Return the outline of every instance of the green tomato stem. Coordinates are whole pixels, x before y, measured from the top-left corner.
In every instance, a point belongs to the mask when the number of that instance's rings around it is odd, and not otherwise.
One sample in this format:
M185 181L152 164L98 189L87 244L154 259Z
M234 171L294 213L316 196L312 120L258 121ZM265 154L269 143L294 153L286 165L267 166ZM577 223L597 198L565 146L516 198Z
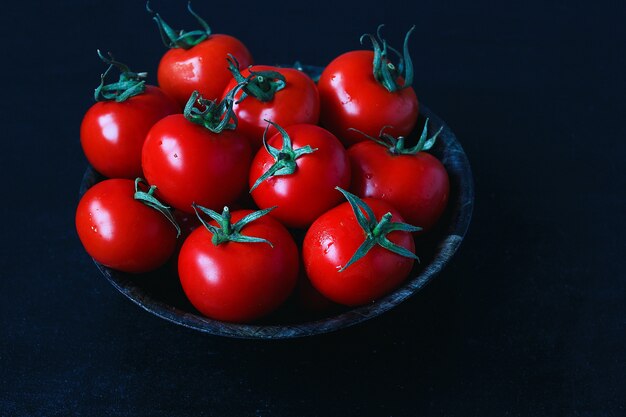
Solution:
M198 205L194 203L192 207L201 223L212 235L212 242L215 246L228 242L253 243L265 243L273 247L272 243L265 239L241 234L241 230L247 225L271 212L276 207L255 211L245 216L234 224L232 224L230 211L228 207L223 208L222 215L210 209ZM204 220L200 213L204 213L216 222L218 226L212 225Z
M181 234L181 229L174 217L169 206L167 206L162 203L153 195L157 188L155 185L149 186L149 190L146 192L141 189L141 184L149 185L141 178L139 177L135 179L135 188L134 199L157 211L167 218L167 219L175 228L177 232L177 239Z
M311 154L319 149L313 148L309 145L299 148L294 149L290 138L286 131L279 125L268 120L265 120L268 124L263 134L263 144L265 149L275 160L274 164L262 175L256 180L250 191L251 192L259 186L264 181L274 176L286 175L290 175L296 172L297 168L296 160L300 158L304 155ZM278 150L267 143L267 132L270 125L275 127L281 135L283 140L282 149Z
M110 101L121 102L125 101L131 97L141 94L145 91L145 78L148 76L146 72L135 73L130 70L128 66L115 60L112 54L109 52L107 57L97 50L98 55L103 62L109 65L107 69L101 76L100 83L94 92L94 97L96 101ZM116 83L105 84L105 80L114 67L120 71L119 79Z
M367 254L374 246L378 245L388 250L401 256L419 260L415 254L405 248L395 244L385 237L391 232L394 231L417 232L423 228L400 222L392 222L392 214L389 212L383 215L379 223L377 220L373 211L365 202L355 195L339 187L335 188L342 193L351 206L357 221L363 230L365 235L365 239L348 262L338 272L342 272Z

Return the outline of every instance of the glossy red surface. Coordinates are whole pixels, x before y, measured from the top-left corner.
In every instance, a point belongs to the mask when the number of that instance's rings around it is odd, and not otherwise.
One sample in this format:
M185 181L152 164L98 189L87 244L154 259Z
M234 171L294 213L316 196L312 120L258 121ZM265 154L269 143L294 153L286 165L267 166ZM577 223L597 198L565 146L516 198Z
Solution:
M172 95L180 105L184 106L189 99L194 90L198 90L203 97L211 100L218 99L221 95L232 76L228 68L227 57L230 52L240 63L243 68L251 64L253 60L250 53L242 42L232 36L221 34L212 34L206 40L187 50L179 48L169 49L162 57L159 64L157 74L159 86L165 91Z
M363 135L347 129L352 128L357 129L376 138L383 126L391 126L386 132L396 136L409 134L415 125L418 117L418 102L414 89L410 87L392 93L386 90L373 76L373 51L360 50L348 52L334 59L322 72L318 85L321 108L320 120L322 125L332 132L347 145L366 140Z
M246 189L251 152L247 139L233 131L225 130L218 134L214 133L200 125L189 122L181 113L162 119L149 132L143 148L142 163L144 174L149 183L156 186L160 197L175 208L193 214L192 202L219 211L225 206L233 203Z
M80 130L81 143L85 156L92 166L106 177L134 179L142 175L141 162L142 147L147 134L151 127L159 120L168 115L177 113L181 110L174 100L157 87L148 85L144 93L131 97L124 102L104 101L95 103L86 113L83 119Z

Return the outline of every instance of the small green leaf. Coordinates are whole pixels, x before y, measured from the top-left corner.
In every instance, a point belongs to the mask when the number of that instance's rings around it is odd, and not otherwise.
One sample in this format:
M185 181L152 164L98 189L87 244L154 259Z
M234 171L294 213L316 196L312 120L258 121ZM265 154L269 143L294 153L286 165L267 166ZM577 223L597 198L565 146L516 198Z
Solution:
M344 270L363 257L377 244L376 240L369 238L362 243L354 254L348 262L342 268L337 271L342 273Z
M94 92L94 97L96 101L112 101L121 102L125 101L131 97L141 94L145 91L145 80L147 73L143 72L137 73L130 71L128 66L115 60L112 54L108 53L109 57L104 56L100 50L96 50L98 55L102 61L109 65L108 69L100 76L100 83ZM116 83L105 84L105 80L114 66L120 71L119 79Z
M359 224L363 230L366 238L346 265L339 269L340 273L357 261L365 256L375 245L379 245L387 250L405 257L420 260L415 254L407 249L391 242L386 236L393 231L400 231L409 233L421 230L421 228L404 223L396 222L391 222L392 216L391 211L382 216L380 223L376 218L372 210L365 202L355 195L348 192L338 187L335 188L343 193L351 207ZM360 211L365 211L369 219Z
M175 48L189 49L207 39L211 34L210 28L204 20L192 10L190 1L188 4L188 11L198 22L202 28L201 30L197 30L186 32L183 30L175 30L165 22L161 16L150 8L149 1L146 4L146 9L153 17L153 19L157 25L161 38L165 46L170 49Z
M250 192L254 191L262 182L274 176L288 175L295 174L297 167L296 160L304 155L317 151L317 148L313 148L309 145L297 149L293 149L292 142L287 132L279 125L271 121L266 119L267 125L264 131L263 138L263 145L266 150L275 160L274 164L264 173L257 179L251 188ZM280 150L274 148L267 143L267 133L270 125L277 129L283 140L282 149Z
M153 195L157 187L154 185L150 186L147 192L141 190L141 184L149 185L141 178L139 177L135 179L135 188L134 199L159 212L166 217L169 222L174 226L177 232L177 239L181 234L181 230L170 209L170 207L163 204Z
M245 226L265 215L276 207L253 212L245 216L233 225L231 221L230 211L228 207L225 207L221 215L210 209L198 205L194 203L192 206L198 218L203 225L212 235L212 243L216 246L226 242L253 243L266 243L273 247L271 242L262 238L244 235L240 233ZM200 214L199 211L207 215L217 222L218 226L211 225L204 220Z
M389 240L385 237L382 237L378 243L384 248L401 256L415 259L419 259L414 253L410 251L405 248L395 244Z

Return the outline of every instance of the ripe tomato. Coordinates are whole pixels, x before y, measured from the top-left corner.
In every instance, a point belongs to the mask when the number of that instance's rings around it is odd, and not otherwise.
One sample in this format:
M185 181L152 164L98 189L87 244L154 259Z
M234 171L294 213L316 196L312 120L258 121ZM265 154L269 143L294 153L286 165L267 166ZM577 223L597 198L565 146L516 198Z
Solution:
M145 176L149 183L156 185L163 200L177 209L187 212L193 212L192 202L214 209L218 209L235 201L246 188L251 152L248 142L244 137L231 130L224 130L220 133L215 133L204 127L189 121L181 113L164 118L155 124L148 134L143 148L142 163Z
M254 74L258 73L258 76L251 76L250 69L245 69L239 73L238 68L233 64L230 69L238 75L230 81L226 88L223 97L244 79L248 79L248 83L254 83L261 91L270 89L276 85L276 80L269 79L272 73L278 73L285 79L278 82L281 86L278 90L260 98L257 97L245 87L236 94L233 109L238 118L238 131L249 139L254 150L259 149L262 145L263 134L269 120L284 127L296 124L317 124L319 119L319 95L316 86L312 79L301 71L293 68L282 68L258 65L251 68ZM276 128L270 127L268 133L269 137L277 133ZM242 94L246 94L245 98L241 101Z
M318 82L321 106L320 124L331 131L348 146L365 139L360 135L347 129L354 128L372 136L377 135L383 126L391 126L389 133L396 135L408 135L416 124L418 113L418 102L414 89L408 85L412 79L412 68L406 45L410 30L405 39L405 56L401 65L394 66L389 61L374 38L370 36L374 45L375 51L358 50L345 53L334 59L324 70ZM387 71L387 78L395 80L396 90L391 92L381 81L386 78L381 74ZM411 72L404 77L399 74L400 67L410 68ZM374 66L376 56L378 65Z
M194 91L199 91L202 96L212 100L219 99L232 76L228 69L227 58L230 53L244 66L252 65L253 59L251 54L243 43L234 37L223 34L211 34L211 30L206 23L192 11L189 2L188 7L189 11L200 23L203 29L190 32L176 31L169 27L157 13L152 12L166 46L170 48L163 56L159 62L157 74L159 86L178 101L181 106L185 104Z
M260 208L266 208L276 206L271 215L290 227L303 228L311 224L317 217L338 204L342 199L341 194L334 189L338 186L346 189L350 182L350 167L346 152L339 140L331 133L320 127L308 124L291 125L285 129L275 124L280 131L267 141L268 148L261 148L254 158L250 169L249 182L253 199ZM258 180L274 171L274 175L270 176L259 183Z
M425 231L432 229L446 208L449 195L449 179L445 168L441 162L429 153L423 152L423 146L417 146L411 149L405 149L396 145L397 140L389 135L384 134L391 143L386 145L372 141L361 142L352 146L348 151L352 169L352 182L351 189L357 196L383 199L396 208L408 223L419 226ZM421 143L425 143L426 127L425 125ZM429 140L430 146L434 143L435 136Z
M204 315L219 320L233 322L249 322L266 315L276 309L288 298L296 283L298 272L298 249L287 229L274 219L269 216L259 218L238 228L237 223L254 212L247 210L239 210L230 214L225 210L221 217L228 218L226 229L240 236L267 240L248 242L232 241L222 237L216 240L216 235L206 227L199 227L185 240L179 256L179 275L183 289L192 304ZM220 233L225 232L224 221L207 223L214 228L221 226Z
M398 223L389 223L390 218L397 222L403 221L399 213L386 202L376 199L365 199L361 202L368 206L371 214L367 216L368 231L363 230L363 220L357 220L353 206L348 201L326 212L311 225L304 239L302 251L303 260L308 277L315 288L326 297L338 303L351 306L366 304L374 301L393 290L406 279L412 268L415 248L412 236L409 232L417 229L406 225L388 230L390 226ZM397 246L395 250L404 254L395 253L375 242L367 246L366 241L371 242L370 236L376 237L382 244L390 246L387 242ZM350 264L358 250L370 247L361 258ZM382 218L379 224L385 224L376 230L377 221ZM375 236L382 230L382 237ZM364 210L362 206L356 210Z
M80 239L87 252L98 262L108 267L129 273L141 273L153 270L164 264L173 253L177 240L177 230L162 213L135 199L135 186L132 180L122 179L110 179L98 183L88 190L80 200L76 213L76 228Z
M134 179L142 175L141 162L141 151L147 132L159 120L168 115L180 112L180 108L175 101L156 86L145 85L144 74L131 73L126 65L100 55L101 59L110 64L109 68L102 77L102 82L95 94L97 102L88 110L83 118L80 130L81 145L88 161L98 172L109 178L123 178ZM120 81L110 85L104 85L104 79L115 65L121 70Z

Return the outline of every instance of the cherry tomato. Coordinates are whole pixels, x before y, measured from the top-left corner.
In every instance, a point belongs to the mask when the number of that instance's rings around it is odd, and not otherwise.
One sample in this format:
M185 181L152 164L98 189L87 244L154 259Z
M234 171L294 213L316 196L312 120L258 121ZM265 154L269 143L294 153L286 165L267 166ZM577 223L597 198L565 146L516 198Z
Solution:
M209 208L218 209L235 201L246 188L251 152L248 142L244 137L232 130L224 130L220 133L214 133L202 126L191 122L180 113L165 118L155 124L149 132L143 147L142 160L144 174L149 183L157 186L159 194L165 202L179 210L193 213L192 202Z
M158 27L165 45L170 49L164 54L159 63L157 73L158 82L161 88L173 97L183 107L193 92L198 91L205 98L214 100L219 99L232 76L228 68L227 58L230 53L244 66L252 65L253 60L251 54L243 43L234 37L223 34L212 34L210 29L206 22L192 10L190 1L187 9L200 25L201 29L188 32L180 30L174 30L166 24L159 14L154 12L148 7Z
M228 35L216 34L210 36L203 42L187 50L178 48L168 50L161 59L158 68L157 76L159 85L176 99L180 105L184 105L194 90L198 91L205 97L213 99L219 99L232 76L228 70L226 58L228 54L232 54L245 66L252 64L252 56L244 45L237 39Z
M271 170L291 168L292 173L282 175L280 171L261 182L253 190L251 194L256 204L261 208L277 207L272 211L271 215L290 227L303 228L309 225L319 216L342 201L341 193L336 191L334 187L348 188L350 181L350 167L346 152L339 140L331 133L320 127L308 124L291 125L271 137L267 143L269 147L275 149L275 155L270 154L264 147L258 151L252 162L249 178L249 184L252 188L262 176ZM290 146L285 147L285 135L288 135ZM311 151L297 156L304 148Z
M180 112L180 108L173 99L156 86L145 85L145 73L134 73L125 65L114 60L110 53L108 58L98 51L100 58L110 66L102 76L101 83L95 91L96 103L88 110L83 118L80 130L81 145L90 164L99 172L108 178L124 178L133 179L142 176L141 161L141 151L148 130L159 120L168 115ZM120 78L118 82L107 85L103 84L106 77L115 66L120 70Z
M418 103L416 95L412 87L391 93L378 83L372 74L372 62L374 54L370 51L353 51L344 54L335 59L325 68L318 83L321 105L321 125L334 133L347 145L364 140L362 136L347 129L354 128L374 136L386 125L392 126L389 132L395 135L408 135L412 130L417 120L418 110Z
M407 46L408 39L413 29L408 32L405 38L403 63L394 66L386 56L387 48L380 48L385 42L380 34L381 25L378 30L379 42L372 36L368 34L375 51L358 50L345 53L336 58L324 69L318 82L321 105L321 125L331 131L348 146L365 139L362 135L348 129L357 129L371 136L376 136L384 126L390 126L388 133L398 136L410 134L418 118L418 102L414 89L410 86L413 77L413 73Z
M317 124L319 119L319 97L317 89L312 79L301 71L296 69L257 65L251 68L254 73L271 71L280 73L284 78L284 87L274 93L273 99L264 102L250 94L243 100L239 102L245 90L240 90L235 97L235 102L233 109L238 118L238 131L249 139L253 148L257 151L262 145L262 139L268 120L285 127L296 124ZM239 81L233 78L226 88L223 97L236 86ZM250 69L246 68L241 73L241 77L246 78L250 77ZM270 127L267 138L277 133L276 128ZM272 80L265 80L261 83L270 83Z
M247 242L227 241L217 245L212 243L213 235L206 227L199 227L185 240L179 256L179 275L183 289L192 304L204 315L219 320L233 322L250 322L266 315L276 309L288 298L296 283L298 272L298 249L287 229L270 216L265 216L245 225L241 230L242 235L264 239L272 243L262 242ZM232 213L231 217L233 222L237 222L253 212L249 210L239 210ZM210 225L217 226L218 222L212 221Z
M367 141L353 145L348 151L352 169L352 181L351 190L360 197L380 198L386 201L396 208L407 222L420 227L425 231L432 229L446 208L449 195L449 179L445 168L442 163L431 154L415 149L416 153L399 153L373 141Z
M98 183L88 190L80 200L76 213L76 228L80 239L87 252L98 262L108 267L129 273L144 273L155 269L164 264L173 253L177 240L177 230L164 215L134 198L135 188L133 181L125 179L109 179Z
M308 230L303 243L302 254L306 272L313 286L326 297L338 303L351 306L366 304L376 300L393 290L408 277L413 265L414 259L400 255L378 245L374 245L363 257L346 267L360 246L365 242L367 235L357 220L350 204L346 202L328 211L315 221ZM376 199L364 199L363 201L370 207L377 219L381 219L384 214L391 213L391 218L396 222L403 221L398 211L384 201ZM390 242L413 253L415 249L412 235L405 231L392 231L385 236Z

